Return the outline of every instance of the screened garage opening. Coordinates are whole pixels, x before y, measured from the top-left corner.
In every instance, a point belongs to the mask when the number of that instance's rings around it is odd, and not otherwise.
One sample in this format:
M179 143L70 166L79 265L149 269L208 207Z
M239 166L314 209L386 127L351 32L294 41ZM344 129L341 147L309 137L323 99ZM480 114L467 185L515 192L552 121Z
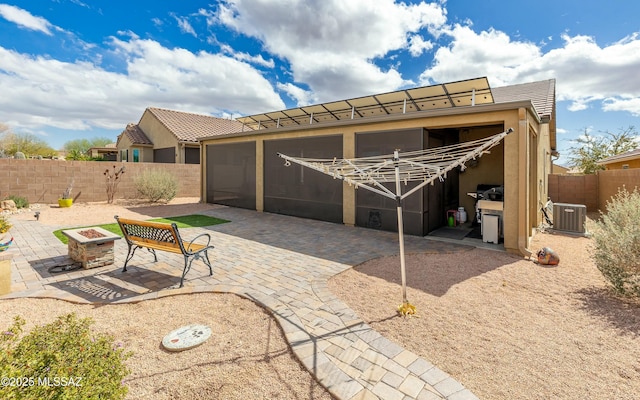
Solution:
M458 171L448 174L444 182L437 181L432 185L427 186L405 199L402 204L404 216L404 233L420 236L424 236L446 224L446 210L458 207L459 189L459 180ZM447 129L429 130L420 128L418 129L382 131L376 132L364 132L356 134L356 157L364 157L391 154L396 150L404 152L421 150L432 147L438 147L458 143L459 139L459 129ZM359 189L356 193L356 225L376 229L392 231L397 231L397 213L395 201L371 192ZM409 182L401 185L403 194L417 186L420 182ZM395 191L394 183L384 183L385 186Z
M207 169L206 199L208 203L216 203L241 208L256 209L256 145L254 141L241 143L206 145Z
M308 158L325 158L342 157L343 151L343 144L342 135L332 135L304 138L269 140L264 142L264 210L270 212L339 223L343 223L343 196L342 181L330 177L319 172L296 165L285 166L283 160L276 155L282 153Z

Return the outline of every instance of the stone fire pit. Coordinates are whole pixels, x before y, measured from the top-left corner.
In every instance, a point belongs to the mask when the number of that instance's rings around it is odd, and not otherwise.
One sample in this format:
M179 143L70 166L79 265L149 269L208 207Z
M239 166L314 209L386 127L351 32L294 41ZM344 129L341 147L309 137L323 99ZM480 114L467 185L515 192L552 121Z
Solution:
M81 263L82 267L86 269L109 265L114 263L114 242L122 237L97 226L90 228L81 228L61 231L68 239L68 253L71 259L77 262Z

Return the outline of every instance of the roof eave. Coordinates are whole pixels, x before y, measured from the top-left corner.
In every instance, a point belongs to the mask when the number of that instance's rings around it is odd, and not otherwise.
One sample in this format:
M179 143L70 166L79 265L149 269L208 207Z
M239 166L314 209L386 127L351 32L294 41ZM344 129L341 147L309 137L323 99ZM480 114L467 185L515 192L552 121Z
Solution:
M635 154L637 155L632 155L621 157L617 157L613 159L609 160L607 159L600 161L597 162L598 165L605 165L634 160L636 159L640 159L640 154Z
M199 141L203 141L234 137L240 137L272 133L296 131L314 129L321 127L349 126L356 125L372 124L382 122L407 120L421 118L462 115L485 112L502 111L524 108L530 109L532 113L538 120L538 122L542 122L537 114L531 101L519 101L450 108L433 110L418 111L402 114L397 114L331 122L325 122L313 124L264 129L210 136L199 138Z

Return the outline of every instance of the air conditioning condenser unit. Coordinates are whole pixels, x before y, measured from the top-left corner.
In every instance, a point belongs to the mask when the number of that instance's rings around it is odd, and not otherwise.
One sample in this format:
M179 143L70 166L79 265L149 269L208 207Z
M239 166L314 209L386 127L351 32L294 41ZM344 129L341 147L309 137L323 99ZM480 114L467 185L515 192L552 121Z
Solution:
M584 205L561 203L553 203L553 230L568 232L579 234L584 234L586 230L585 226L586 220L586 206Z

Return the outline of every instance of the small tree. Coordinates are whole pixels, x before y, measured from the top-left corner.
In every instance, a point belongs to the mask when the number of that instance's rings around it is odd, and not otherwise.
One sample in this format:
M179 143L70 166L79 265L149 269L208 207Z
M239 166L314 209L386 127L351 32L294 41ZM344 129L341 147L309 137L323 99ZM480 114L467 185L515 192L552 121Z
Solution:
M90 148L95 147L104 147L108 144L113 142L111 139L103 137L97 137L99 138L85 139L87 138L72 140L67 142L63 145L64 149L68 152L75 151L81 154L86 154Z
M578 144L569 149L569 159L570 165L582 171L586 174L593 174L598 170L602 170L605 168L597 163L606 158L638 148L640 145L638 134L632 125L626 129L621 129L618 134L608 132L604 132L604 136L593 136L588 133L587 129L584 130L584 134L574 141Z
M106 189L108 200L107 198L108 204L112 204L116 193L118 185L121 181L121 176L125 171L125 167L123 164L120 169L115 169L117 168L114 164L112 169L107 168L104 174L106 178Z
M50 157L58 153L53 149L43 140L32 134L26 133L14 133L10 128L4 128L0 124L0 147L7 156L14 156L18 153L22 153L28 157L35 156Z
M617 294L640 297L640 192L636 189L630 193L623 187L607 204L606 213L602 214L601 221L596 222L596 228L593 233L595 241L595 260L597 268L612 285Z

